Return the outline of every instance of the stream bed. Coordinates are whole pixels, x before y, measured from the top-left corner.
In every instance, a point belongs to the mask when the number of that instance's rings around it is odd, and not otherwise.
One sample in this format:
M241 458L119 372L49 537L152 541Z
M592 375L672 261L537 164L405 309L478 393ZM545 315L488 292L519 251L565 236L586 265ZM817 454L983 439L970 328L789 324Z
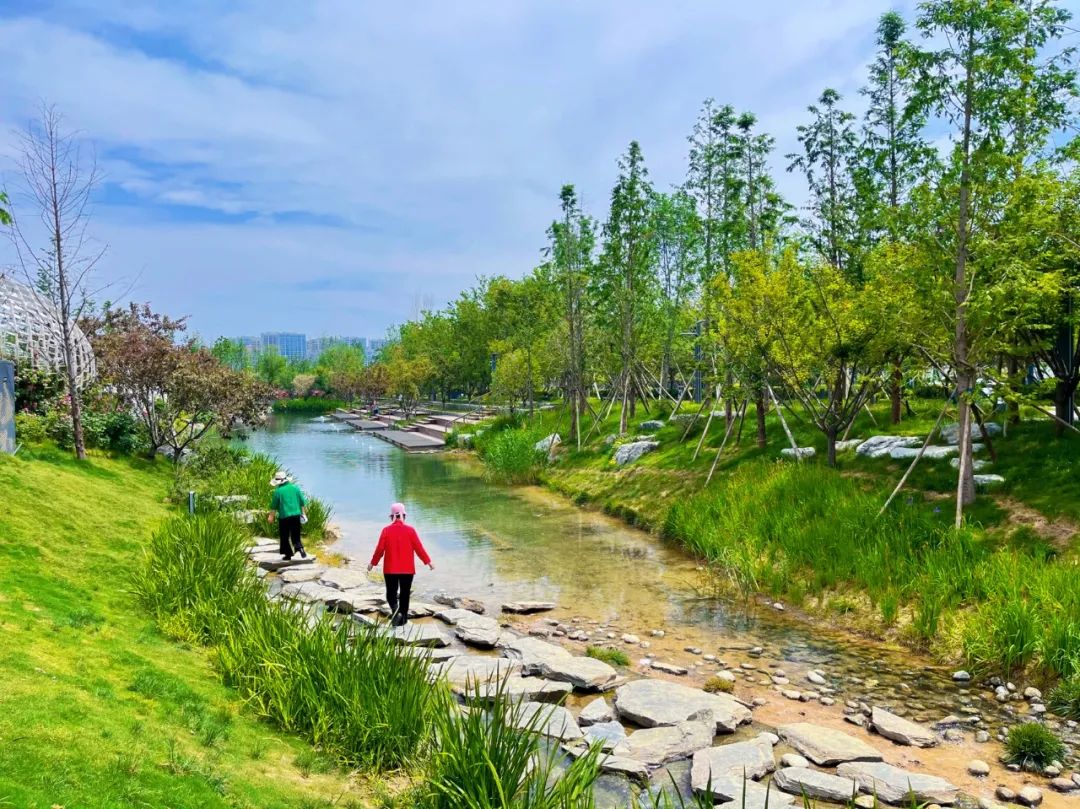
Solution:
M736 693L746 699L762 697L767 703L755 710L755 728L807 720L860 734L850 721L859 702L879 706L916 721L932 724L950 715L962 720L935 749L906 748L875 740L891 763L946 777L970 795L992 797L995 785L1034 783L1044 789L1047 807L1074 802L1047 790L1045 779L1009 772L999 762L998 732L1031 709L1025 700L1000 704L986 686L952 680L952 671L906 652L838 635L774 609L719 598L709 574L691 556L653 536L537 488L510 489L489 484L468 465L439 454L411 454L325 418L278 417L247 440L249 448L275 456L304 489L330 504L343 537L330 549L366 565L393 501L403 502L436 566L434 572L421 567L414 586L414 602L441 590L482 600L494 616L503 602L518 600L553 601L559 608L539 619L590 633L589 642L619 646L630 656L632 670L657 676L648 661L656 660L687 668L687 674L673 679L695 686L724 668L737 672ZM833 705L793 698L790 692L811 689L807 674L817 669L825 674ZM990 762L994 772L978 780L966 772L972 758ZM538 622L535 616L514 624L523 633ZM583 655L586 643L566 644ZM1061 727L1069 742L1076 728Z

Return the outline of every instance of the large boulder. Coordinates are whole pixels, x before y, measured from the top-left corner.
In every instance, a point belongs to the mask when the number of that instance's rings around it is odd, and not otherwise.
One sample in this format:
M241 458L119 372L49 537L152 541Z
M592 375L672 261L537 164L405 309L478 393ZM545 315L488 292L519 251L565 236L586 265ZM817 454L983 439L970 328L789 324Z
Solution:
M899 744L924 748L936 745L938 740L934 733L930 729L880 708L874 706L871 717L871 726L878 734Z
M803 796L815 800L821 800L844 805L853 800L859 790L858 785L852 778L846 778L820 771L801 767L790 767L778 770L772 782L778 789L796 796Z
M772 745L760 738L751 741L739 742L706 748L694 754L691 772L691 785L696 794L712 793L712 797L724 800L733 800L735 796L718 793L710 788L710 784L721 784L732 780L741 781L745 779L757 780L776 769Z
M843 732L826 727L803 722L780 726L777 731L781 738L786 741L800 753L819 766L833 766L845 762L877 762L882 760L882 755L870 745Z
M534 449L538 452L548 453L549 454L553 452L554 448L561 444L561 438L557 433L553 433L540 440L534 445Z
M614 668L602 661L586 657L576 657L562 647L531 637L515 637L504 645L504 654L509 658L520 662L525 675L534 675L557 681L570 682L577 691L602 691L613 687L618 679L618 674Z
M465 644L471 646L490 649L495 647L502 633L499 622L492 618L469 613L468 615L460 617L455 624L455 634Z
M706 721L697 721L683 722L676 725L642 729L632 733L620 748L620 753L631 759L635 759L649 766L658 767L668 762L690 757L698 751L711 746L714 736L714 723L710 718Z
M661 430L664 426L664 422L659 420L647 420L642 422L639 426L640 431L644 433L653 433Z
M878 435L865 440L856 449L857 455L864 457L875 458L886 457L895 447L916 447L922 445L923 439L915 437L888 435Z
M733 733L740 724L750 723L752 716L750 710L732 696L720 693L711 694L699 689L661 680L643 679L625 684L618 688L615 697L615 707L621 719L645 727L668 726L699 719L711 714L718 733Z
M816 449L813 447L797 447L799 448L786 447L781 450L781 456L785 458L792 458L796 459L811 458L816 455Z
M960 427L958 423L952 423L942 427L939 433L939 437L941 441L947 444L958 445L960 436ZM1001 434L1001 426L993 422L985 422L985 427L988 435L995 436ZM977 422L972 421L970 428L970 437L974 440L980 440L983 436Z
M837 771L839 776L853 779L864 793L874 795L883 802L896 805L909 805L912 795L918 804L933 803L941 805L953 804L957 799L958 788L944 779L936 776L909 772L895 766L880 762L848 762L840 765Z
M536 702L528 702L520 705L510 713L510 724L521 729L531 730L541 735L563 741L572 741L582 738L583 734L570 712L564 707Z
M929 460L946 458L958 454L958 446L938 445L930 445L923 450L921 458ZM893 447L889 452L889 457L898 460L909 460L919 455L921 444L920 446L912 447Z
M615 463L620 466L632 463L638 460L645 454L654 450L659 446L659 442L653 441L636 441L620 445L616 450L613 457Z

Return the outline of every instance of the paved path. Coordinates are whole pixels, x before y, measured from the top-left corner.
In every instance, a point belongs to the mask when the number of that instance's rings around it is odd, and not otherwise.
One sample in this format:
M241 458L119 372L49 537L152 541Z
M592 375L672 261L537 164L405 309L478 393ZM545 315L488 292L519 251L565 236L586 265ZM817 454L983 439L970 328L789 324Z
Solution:
M375 436L407 451L415 451L439 449L445 445L444 441L416 432L386 429L371 433Z

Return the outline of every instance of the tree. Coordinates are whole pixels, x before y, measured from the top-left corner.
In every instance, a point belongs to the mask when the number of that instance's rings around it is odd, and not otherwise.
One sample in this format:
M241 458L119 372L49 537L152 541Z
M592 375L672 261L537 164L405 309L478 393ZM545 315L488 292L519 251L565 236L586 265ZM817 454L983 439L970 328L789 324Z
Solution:
M804 175L810 190L809 217L804 221L811 243L820 256L857 283L861 278L861 239L858 231L856 190L854 182L858 145L853 115L839 108L840 94L832 89L825 89L816 104L807 107L812 116L811 123L797 127L798 139L803 147L803 154L789 154L789 171L800 170Z
M224 365L238 371L249 369L250 363L246 348L240 340L235 340L224 337L219 337L211 349L211 353Z
M619 374L615 381L621 400L620 433L625 433L641 388L638 367L640 342L647 318L654 303L655 281L652 271L655 249L649 213L649 202L653 193L639 144L633 140L619 162L620 174L612 192L609 216L603 228L604 244L593 291L593 298L599 310L606 314L606 322L618 354Z
M565 324L566 334L565 369L563 375L564 396L571 413L570 431L576 438L577 446L581 447L581 417L587 405L585 332L587 323L586 294L588 282L593 269L593 254L595 247L595 221L582 211L573 185L567 184L560 190L561 218L553 222L548 230L549 246L546 251L550 264L552 280L559 290L561 316Z
M257 357L254 364L256 374L262 381L271 386L279 388L288 387L291 380L286 379L288 368L288 360L280 354L276 346L271 345L265 348Z
M673 385L674 359L677 338L687 326L685 305L693 291L695 281L700 274L702 225L692 197L684 190L678 190L670 194L656 193L651 204L652 227L656 242L657 285L660 293L660 313L662 324L660 382L664 388L670 390Z
M401 345L397 344L388 351L385 363L387 372L389 393L397 398L406 419L414 412L422 392L434 375L435 368L429 357L423 356L412 358L407 357Z
M315 384L317 379L316 375L308 373L297 373L292 380L292 391L294 396L302 398L307 397L311 392Z
M929 0L922 4L917 26L928 41L928 48L911 53L918 76L912 110L938 115L949 128L953 149L939 178L937 196L944 201L939 230L926 242L932 268L946 260L951 267L952 308L950 314L953 336L949 359L959 394L961 449L955 522L959 528L964 506L974 502L975 492L970 436L972 399L980 363L993 348L993 340L982 340L972 321L973 304L984 303L1001 275L984 263L979 274L972 273L973 246L985 237L1016 174L1016 164L1040 149L1048 133L1062 125L1066 117L1065 95L1074 89L1075 76L1054 59L1037 65L1031 57L1032 48L1043 49L1059 38L1068 14L1048 3L1024 4L1009 0ZM1022 132L1023 143L1010 143L1022 153L1009 155L1010 136Z
M146 305L131 304L127 309L108 309L91 326L92 339L102 379L135 415L146 429L151 453L168 446L177 463L187 448L202 437L215 425L226 431L235 420L252 421L269 403L269 389L248 375L233 370L224 365L207 349L197 347L193 339L182 340L185 323L154 312Z
M10 225L13 221L9 209L10 201L6 193L0 191L0 225Z
M377 399L385 395L389 389L390 378L387 366L381 361L365 366L361 378L359 393L363 400L369 402L374 405Z
M324 350L317 360L317 376L323 378L330 391L348 401L352 401L360 394L365 366L365 356L362 347L343 343L338 343L330 346Z
M18 157L23 195L27 207L35 213L39 225L30 233L26 219L15 215L12 238L22 270L29 284L54 306L49 313L54 317L61 336L76 456L81 460L87 456L82 419L82 395L76 369L77 338L76 323L89 312L94 295L103 291L104 287L95 288L95 271L106 249L95 244L88 234L90 201L98 182L96 162L84 156L77 134L66 131L62 115L55 107L42 104L39 121L30 124L19 140ZM37 240L43 234L45 245L39 247Z

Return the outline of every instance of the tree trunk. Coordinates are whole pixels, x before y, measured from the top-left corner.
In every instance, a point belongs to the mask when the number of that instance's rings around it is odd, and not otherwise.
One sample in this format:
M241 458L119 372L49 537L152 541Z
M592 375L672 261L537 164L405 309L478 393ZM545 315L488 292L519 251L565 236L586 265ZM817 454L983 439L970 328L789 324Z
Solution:
M1008 403L1008 423L1011 425L1017 425L1021 422L1020 406L1019 401L1015 399ZM1020 362L1018 358L1014 356L1009 356L1007 363L1007 372L1010 382L1014 380L1020 369Z
M71 415L73 431L74 447L77 459L86 460L86 453L85 436L83 427L81 393L78 389L74 369L70 363L67 371L71 405Z
M836 466L836 448L838 431L834 428L829 430L826 434L827 438L827 454L828 464L831 468Z
M765 448L767 444L766 425L766 415L767 409L764 392L762 388L757 389L754 403L756 419L756 441L759 448Z
M1055 414L1060 421L1055 421L1055 433L1058 438L1063 437L1067 424L1071 424L1073 420L1073 414L1071 408L1073 394L1077 388L1077 379L1058 379L1055 384L1054 395Z
M902 418L902 373L900 359L896 358L893 364L890 396L891 394L891 423L895 425L900 423Z

